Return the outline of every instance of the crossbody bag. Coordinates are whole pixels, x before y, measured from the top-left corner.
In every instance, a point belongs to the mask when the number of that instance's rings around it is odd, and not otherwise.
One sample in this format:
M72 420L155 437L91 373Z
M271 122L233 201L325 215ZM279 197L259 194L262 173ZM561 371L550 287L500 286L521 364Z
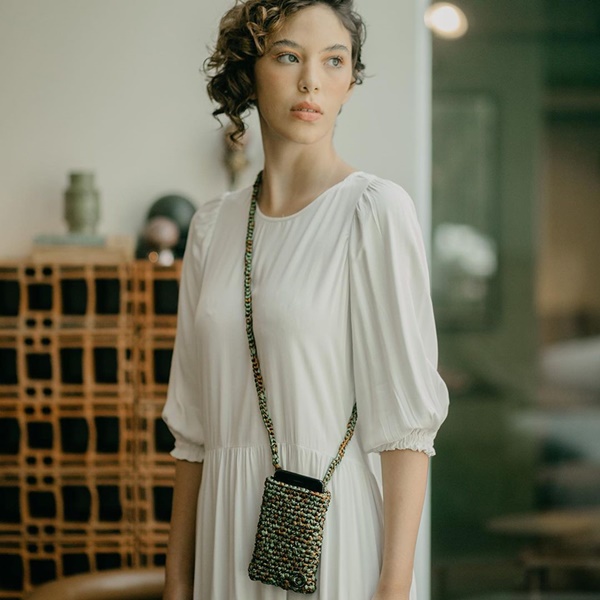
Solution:
M357 419L357 408L355 402L347 427L346 433L335 457L331 462L322 480L289 471L282 468L272 420L268 410L265 388L260 366L253 328L251 281L256 205L262 179L262 171L254 183L248 219L245 254L244 293L246 329L255 384L261 416L269 438L274 474L266 479L263 494L253 552L248 571L250 579L307 595L317 590L317 573L321 555L325 517L331 500L331 494L326 488L336 468L342 460L345 450L353 435Z

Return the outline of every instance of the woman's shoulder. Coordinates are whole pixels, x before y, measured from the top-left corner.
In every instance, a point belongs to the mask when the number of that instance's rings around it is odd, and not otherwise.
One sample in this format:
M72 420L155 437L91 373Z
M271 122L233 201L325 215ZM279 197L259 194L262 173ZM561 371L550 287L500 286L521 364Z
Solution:
M408 211L413 215L415 211L413 200L405 189L400 185L393 181L368 172L358 171L354 180L357 186L355 195L356 201L355 210L357 218L388 218L404 214Z
M356 203L354 216L350 230L350 244L351 252L357 256L366 248L378 251L385 247L387 253L390 248L404 248L407 257L414 248L422 259L424 255L422 233L415 205L407 191L400 185L390 180L379 177L375 175L367 174L365 178L365 185Z
M204 203L198 208L192 217L190 224L189 230L195 240L199 243L209 240L215 227L216 223L225 206L239 205L248 194L248 187L242 189L233 191L226 191L219 196Z

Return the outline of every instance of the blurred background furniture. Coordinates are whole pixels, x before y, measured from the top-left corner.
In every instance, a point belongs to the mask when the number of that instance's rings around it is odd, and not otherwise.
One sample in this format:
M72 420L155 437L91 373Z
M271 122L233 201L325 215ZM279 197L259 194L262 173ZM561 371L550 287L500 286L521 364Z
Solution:
M160 416L166 393L175 333L180 261L163 268L143 259L115 264L76 264L16 262L0 262L0 598L18 600L33 589L49 581L83 573L105 573L115 569L161 567L164 563L171 507L173 474L172 438Z
M531 536L531 544L520 553L519 561L524 570L527 589L531 591L542 591L548 589L552 572L559 571L565 572L588 571L600 574L600 508L569 508L535 513L508 515L491 519L488 525L490 530L505 535L514 535L520 537Z
M114 570L97 573L90 573L73 576L42 585L26 596L26 600L161 600L164 584L164 569L149 569Z

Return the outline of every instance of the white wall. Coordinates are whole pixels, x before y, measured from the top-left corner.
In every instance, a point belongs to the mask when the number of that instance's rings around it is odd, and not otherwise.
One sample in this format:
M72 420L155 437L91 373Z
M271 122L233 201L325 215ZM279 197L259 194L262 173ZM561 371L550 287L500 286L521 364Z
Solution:
M102 196L101 233L138 233L150 202L166 192L180 192L199 204L221 193L226 188L227 175L220 161L221 140L199 69L215 34L219 16L233 2L215 0L0 0L0 258L25 255L34 234L66 231L61 212L68 171L81 168L94 169ZM364 57L370 76L345 108L337 126L336 141L339 152L354 166L397 181L413 195L427 235L429 228L429 42L420 17L426 0L355 0L369 27ZM426 510L417 564L421 600L428 598L428 514ZM262 160L255 118L250 149L253 163L242 183L250 183Z
M219 17L230 2L223 0L41 0L0 0L0 257L25 254L34 233L66 231L62 216L64 191L69 170L83 168L94 169L102 196L101 232L132 233L139 230L150 202L163 193L177 190L200 204L226 188L226 173L220 162L221 143L199 68L207 53L206 46L213 40ZM357 4L370 28L364 58L371 76L357 92L340 117L337 134L338 151L355 166L394 179L413 193L422 189L416 178L421 171L419 153L422 102L420 84L426 77L415 51L419 43L414 25L417 0L360 0ZM253 126L252 165L245 179L248 183L262 162L257 128Z

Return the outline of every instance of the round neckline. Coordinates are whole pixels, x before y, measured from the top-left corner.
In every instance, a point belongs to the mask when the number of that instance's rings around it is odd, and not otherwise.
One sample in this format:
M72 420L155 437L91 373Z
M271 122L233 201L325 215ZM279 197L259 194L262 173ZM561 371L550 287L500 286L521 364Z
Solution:
M300 216L306 212L314 205L318 204L327 194L346 183L351 178L355 175L364 173L362 171L358 170L350 173L344 178L335 184L325 190L313 200L296 212L286 216L275 217L264 214L260 209L260 208L257 202L255 215L266 221L279 222L290 220Z

